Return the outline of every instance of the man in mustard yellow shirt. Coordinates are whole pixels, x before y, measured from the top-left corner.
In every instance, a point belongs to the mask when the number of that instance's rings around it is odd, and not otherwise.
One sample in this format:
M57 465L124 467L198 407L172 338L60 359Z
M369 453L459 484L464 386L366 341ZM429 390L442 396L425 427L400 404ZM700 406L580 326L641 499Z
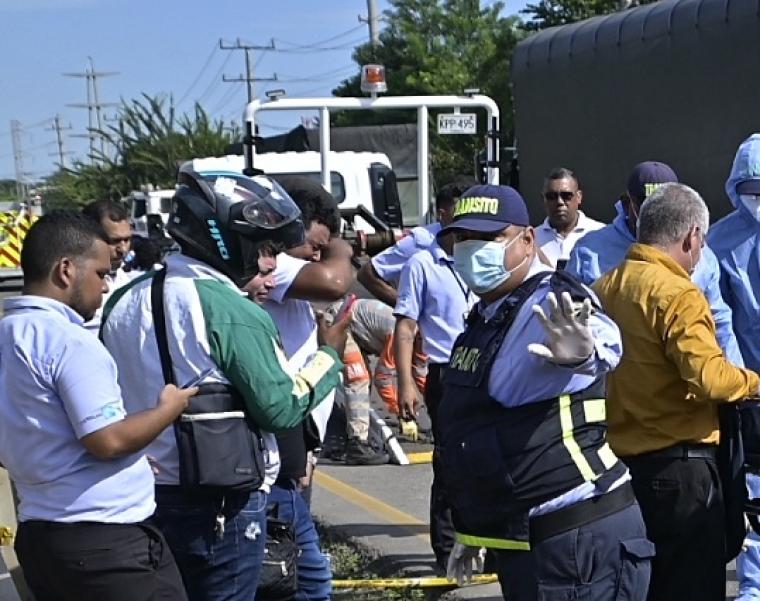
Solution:
M657 546L648 600L652 601L723 601L725 597L725 523L723 498L716 465L716 451L719 438L717 403L758 395L760 377L754 372L736 367L726 360L716 341L715 326L706 298L689 278L700 257L710 217L702 198L689 187L679 184L665 184L652 193L641 207L637 243L631 246L623 263L599 279L594 286L608 315L614 319L621 330L624 354L618 368L607 377L608 438L615 453L629 466L633 485L647 528L647 535Z

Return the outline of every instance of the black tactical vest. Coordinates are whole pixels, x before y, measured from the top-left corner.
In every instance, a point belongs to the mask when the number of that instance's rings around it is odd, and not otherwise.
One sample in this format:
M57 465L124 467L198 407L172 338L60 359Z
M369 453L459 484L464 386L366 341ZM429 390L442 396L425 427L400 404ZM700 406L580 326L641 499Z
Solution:
M488 390L489 375L498 352L521 307L548 276L545 272L527 280L503 302L493 317L487 321L474 308L465 330L455 343L444 381L444 394L439 410L440 449L447 494L453 510L457 532L488 539L491 545L504 548L526 548L529 538L528 509L560 495L587 481L594 481L603 491L624 474L626 468L613 454L606 441L606 423L604 409L604 378L598 379L588 388L579 392L508 408L491 397ZM563 271L550 275L550 286L557 296L567 290L576 302L589 298L596 302L581 284Z

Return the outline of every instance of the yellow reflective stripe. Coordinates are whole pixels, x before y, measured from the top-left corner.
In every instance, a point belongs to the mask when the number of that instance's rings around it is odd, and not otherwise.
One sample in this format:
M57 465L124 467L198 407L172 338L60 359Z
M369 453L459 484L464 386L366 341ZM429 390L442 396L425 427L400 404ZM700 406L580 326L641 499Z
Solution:
M483 537L473 535L469 535L457 532L454 537L456 541L467 546L491 548L509 550L519 550L530 551L530 544L528 541Z
M323 351L318 351L312 360L297 373L294 377L293 393L299 398L303 397L316 387L319 382L329 371L335 363L332 357L327 353Z
M563 443L585 481L592 481L596 479L596 475L591 468L574 437L574 433L571 410L571 397L566 394L559 397L559 412Z
M607 442L598 450L598 455L604 466L608 470L610 469L617 463L618 459Z
M444 577L426 576L424 577L417 577L361 579L336 579L332 580L332 587L342 589L363 589L367 588L376 589L401 588L415 588L452 587L456 582L454 579L450 580ZM472 580L468 578L468 585L486 584L497 582L498 578L496 574L473 574Z
M605 399L589 399L583 401L584 417L585 415L586 422L591 423L604 421L606 417Z

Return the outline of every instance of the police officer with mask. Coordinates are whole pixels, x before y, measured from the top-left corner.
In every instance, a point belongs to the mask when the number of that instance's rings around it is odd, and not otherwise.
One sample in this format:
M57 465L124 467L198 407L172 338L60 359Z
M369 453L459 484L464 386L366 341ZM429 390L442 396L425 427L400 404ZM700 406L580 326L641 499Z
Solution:
M540 262L524 199L508 186L481 185L469 189L460 200L455 220L438 235L455 232L454 258L456 270L481 300L469 316L467 327L454 346L444 382L444 395L438 414L446 488L452 507L457 542L449 559L448 574L462 582L483 546L494 549L503 593L511 600L587 598L602 601L622 598L645 600L654 546L646 537L645 527L629 481L628 471L606 444L604 377L618 364L622 352L620 334L614 323L603 313L593 292L562 272L555 272Z

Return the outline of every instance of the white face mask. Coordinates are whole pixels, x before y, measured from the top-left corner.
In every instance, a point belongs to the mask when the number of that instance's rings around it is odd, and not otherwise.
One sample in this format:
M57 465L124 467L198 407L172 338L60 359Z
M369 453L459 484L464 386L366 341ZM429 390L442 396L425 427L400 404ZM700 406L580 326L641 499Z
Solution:
M760 221L760 196L751 194L740 194L739 196L740 200L745 207L756 220Z
M504 266L504 258L507 251L521 236L519 235L506 242L475 240L467 240L455 243L453 249L454 267L469 288L478 295L483 294L491 291L510 278L527 260L527 256L516 266L510 270Z

